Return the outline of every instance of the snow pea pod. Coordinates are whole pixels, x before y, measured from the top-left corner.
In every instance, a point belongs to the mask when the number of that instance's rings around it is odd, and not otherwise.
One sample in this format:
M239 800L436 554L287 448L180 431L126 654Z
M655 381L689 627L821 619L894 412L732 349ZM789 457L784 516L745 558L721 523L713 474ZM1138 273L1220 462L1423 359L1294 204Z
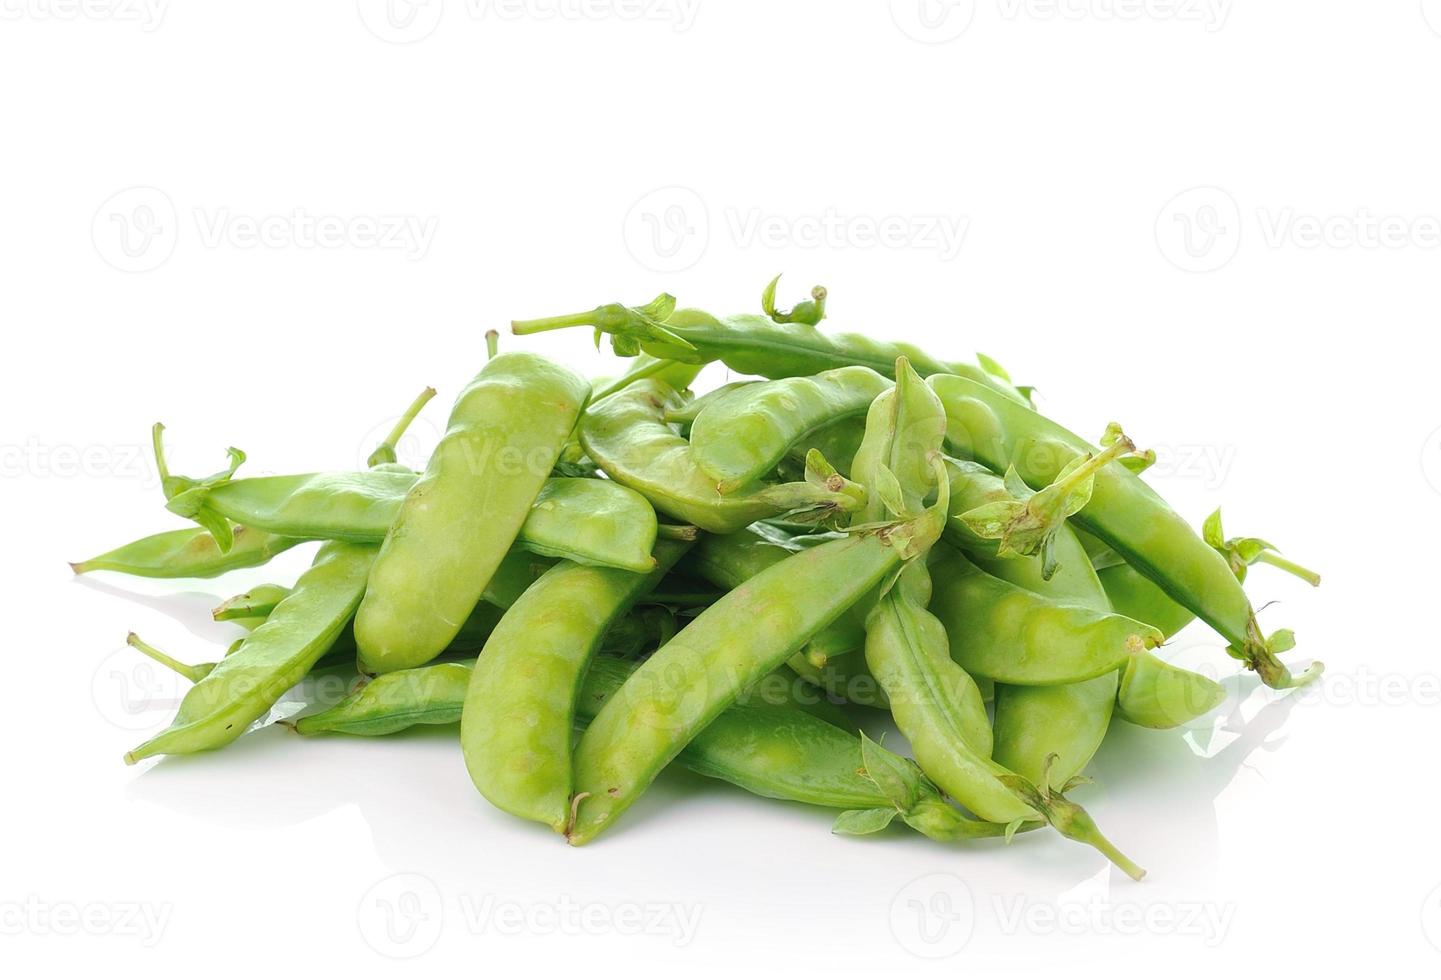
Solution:
M419 476L410 470L391 467L362 471L273 476L232 480L209 488L204 501L209 508L234 522L293 537L361 542L382 541ZM648 502L637 493L612 482L591 478L548 478L526 516L515 543L537 554L585 563L643 571L652 567L650 552L656 533L656 517Z
M1122 463L1112 461L1096 470L1088 499L1073 519L1116 551L1130 565L1221 633L1231 645L1229 650L1273 688L1296 687L1318 676L1323 668L1318 661L1295 677L1277 657L1294 642L1288 630L1264 637L1246 595L1225 560L1203 541L1156 493ZM948 417L948 441L956 451L1000 472L1013 465L1020 478L1035 489L1051 485L1068 465L1101 452L1056 423L965 378L939 375L929 381L945 406Z
M864 414L878 394L892 386L890 381L870 368L851 366L828 371L809 377L792 377L749 385L707 405L696 416L690 430L690 443L695 463L717 482L717 488L724 495L765 476L785 457L787 450L815 430L837 420Z
M1049 686L1074 683L1112 672L1124 666L1132 653L1155 647L1165 638L1154 628L1124 617L1078 606L1058 603L989 575L953 551L934 562L932 572L935 583L931 609L943 623L950 638L952 657L971 673L1004 684L1039 685Z
M507 612L488 639L472 677L462 719L461 742L466 766L476 787L492 804L514 815L544 823L561 833L568 818L572 783L571 749L575 700L587 666L611 626L651 589L689 546L688 542L664 541L657 546L654 572L638 573L561 562L542 575Z
M210 578L233 570L263 565L276 555L303 542L301 538L284 536L243 526L233 529L231 547L224 551L210 532L200 527L190 527L153 534L81 562L71 563L72 569L78 574L102 570L119 572L149 578Z
M834 369L860 365L890 377L897 358L904 355L921 375L944 374L963 376L1023 405L1028 403L1025 396L1007 382L975 365L936 359L910 344L876 340L854 333L824 333L810 323L779 323L764 314L743 314L719 318L697 309L676 310L674 297L663 294L647 306L633 308L611 303L583 313L512 322L512 330L517 336L573 327L589 327L610 335L616 354L629 357L639 352L690 363L704 363L719 360L737 372L771 378L810 376Z
M867 528L791 556L750 579L703 612L635 672L618 695L603 707L576 749L574 815L566 837L573 845L588 842L609 825L643 793L659 771L743 691L795 653L806 641L911 557L938 538L944 517L929 510L913 520Z
M855 510L863 494L838 476L825 481L774 485L753 484L723 496L717 492L713 481L697 467L688 442L663 420L666 411L683 404L683 399L670 387L654 379L644 379L587 409L580 428L581 442L587 454L615 481L641 493L660 511L714 533L729 533L760 519L800 511L810 520L826 520Z
M232 622L245 629L252 630L270 616L277 604L288 596L292 590L288 587L275 584L264 584L253 588L247 592L227 599L212 610L212 618L218 622Z
M948 805L914 764L792 705L776 703L737 703L729 707L678 754L677 761L692 771L736 785L756 795L849 811L838 820L837 832L864 834L879 830L896 817L936 840L947 841L1002 836L1008 828L967 818ZM331 708L296 720L294 729L305 735L332 733L379 737L420 725L452 724L460 720L474 661L456 661L395 672L375 678ZM585 727L635 670L637 664L599 653L587 669L575 708L576 727Z
M664 419L667 423L681 425L683 431L687 431L699 414L708 407L734 394L739 390L762 383L753 379L745 379L724 384L700 396L693 398L681 405L666 411Z
M183 698L174 721L165 731L141 744L124 757L128 764L159 754L180 754L218 748L237 738L289 689L301 680L342 634L360 602L376 553L376 546L333 542L323 545L310 568L299 578L292 593L277 605L271 616L244 640L239 649L210 670Z
M1212 679L1165 662L1148 653L1133 656L1122 674L1117 701L1117 715L1124 720L1143 727L1166 729L1185 724L1215 709L1226 699L1226 690Z
M418 483L409 491L380 549L357 615L355 630L361 663L369 672L383 672L423 664L445 648L475 605L520 531L591 391L588 383L570 371L534 355L510 351L492 358L458 397L446 430Z

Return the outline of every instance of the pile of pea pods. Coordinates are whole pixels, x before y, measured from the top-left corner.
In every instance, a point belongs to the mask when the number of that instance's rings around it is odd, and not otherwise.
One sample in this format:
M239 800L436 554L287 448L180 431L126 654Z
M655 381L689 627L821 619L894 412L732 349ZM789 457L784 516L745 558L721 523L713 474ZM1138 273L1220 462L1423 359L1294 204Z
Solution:
M1046 827L1096 848L1134 878L1144 874L1069 796L1113 723L1173 729L1216 709L1226 695L1217 681L1166 662L1161 644L1197 617L1225 639L1230 654L1271 688L1293 688L1320 676L1319 662L1294 676L1279 658L1295 644L1287 629L1264 635L1242 586L1250 565L1265 563L1317 584L1319 579L1259 538L1225 538L1217 512L1196 533L1139 475L1153 460L1113 424L1094 445L1040 414L995 361L945 362L910 345L824 331L825 290L785 312L776 308L773 280L757 313L723 317L677 307L673 298L512 324L514 334L587 327L628 362L618 378L592 382L534 353L496 350L456 400L442 437L422 473L397 464L395 444L435 392L426 389L360 471L241 478L238 449L221 472L197 480L169 473L159 424L153 437L167 508L194 525L148 536L73 567L186 580L259 565L302 542L321 542L312 564L291 586L266 585L222 603L214 614L249 631L213 663L182 663L131 634L130 645L193 681L170 726L126 754L126 761L217 749L271 720L276 704L315 670L358 669L350 694L283 719L302 736L381 736L419 725L456 725L468 776L493 805L584 845L615 823L672 761L758 795L833 809L835 832L868 836L899 822L937 841L1013 836ZM717 362L744 377L698 396L690 390L704 366ZM912 757L888 750L860 729L898 730Z

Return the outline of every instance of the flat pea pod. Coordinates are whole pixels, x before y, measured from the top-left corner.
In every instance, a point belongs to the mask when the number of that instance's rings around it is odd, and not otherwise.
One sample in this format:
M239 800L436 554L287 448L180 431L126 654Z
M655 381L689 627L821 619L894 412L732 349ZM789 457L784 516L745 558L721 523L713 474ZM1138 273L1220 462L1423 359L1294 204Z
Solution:
M775 485L754 484L727 495L717 493L714 483L696 464L689 443L664 421L665 412L684 404L681 396L663 382L646 378L588 408L580 426L581 443L587 454L615 481L641 493L659 511L714 533L729 533L763 518L803 511L816 521L849 512L858 506L857 494L806 482Z
M695 464L716 481L720 493L729 493L763 477L784 458L788 449L806 438L809 433L837 420L864 414L876 397L893 383L869 367L847 366L807 377L784 378L746 386L704 407L695 418L690 430L690 443Z
M103 570L151 578L210 578L229 571L263 565L276 555L304 542L299 538L284 536L246 527L236 527L233 531L233 544L225 551L209 532L198 526L153 534L81 562L70 563L77 574Z
M1165 638L1154 628L1124 617L1078 606L1058 603L989 575L953 551L933 564L934 593L930 606L949 635L952 657L970 673L1004 684L1052 686L1080 682L1115 671L1125 665L1132 653L1155 647Z
M753 379L744 379L737 381L729 382L669 410L665 413L664 420L670 424L679 424L684 432L688 429L700 413L708 407L731 396L740 390L762 383Z
M921 375L944 374L966 377L1024 405L1028 400L1007 381L975 365L933 358L911 344L875 340L855 333L826 333L807 323L779 323L767 316L752 314L718 317L696 309L676 310L674 298L664 294L646 306L632 308L610 303L588 312L512 322L512 330L517 336L573 327L589 327L610 335L617 354L627 357L638 352L695 364L719 360L740 373L772 378L809 376L837 368L863 366L890 377L897 358L904 355Z
M292 590L288 587L276 584L263 584L226 600L212 610L212 618L218 622L234 622L250 630L268 618L280 601L288 597Z
M409 491L377 555L354 625L361 663L368 672L381 672L421 665L445 649L475 605L520 531L591 391L587 381L539 356L511 351L492 358L456 400L446 430L418 483Z
M1318 661L1295 677L1276 656L1293 641L1288 630L1264 638L1249 601L1224 558L1213 549L1142 480L1119 462L1112 461L1095 471L1089 499L1072 519L1115 550L1127 563L1222 634L1231 643L1231 652L1273 688L1295 687L1318 676L1323 668ZM948 441L957 451L1000 472L1013 465L1021 479L1034 488L1051 485L1066 466L1100 451L1056 423L966 378L938 375L928 380L945 405L948 418Z
M654 586L690 544L666 540L657 546L655 572L639 573L560 562L543 575L509 609L487 641L471 679L461 726L461 744L466 765L474 785L492 804L516 816L547 824L560 833L568 820L572 783L571 749L575 702L585 670L611 626Z
M382 542L420 476L397 466L365 471L321 473L236 479L208 488L204 502L212 510L237 523L297 538L367 542ZM656 536L656 518L650 505L637 493L607 480L552 477L546 480L525 518L515 543L537 554L580 562L645 571L652 566L650 551ZM194 496L186 504L195 506Z
M1219 683L1203 675L1177 667L1147 653L1134 656L1122 674L1117 702L1117 716L1132 724L1155 729L1169 729L1185 724L1215 709L1226 699L1226 691Z
M187 692L170 727L125 755L128 764L159 754L183 754L221 747L240 736L252 722L261 717L283 694L300 681L341 636L361 600L376 553L375 546L334 542L323 545L310 568L299 578L292 593L276 606L269 618L252 632L233 655L226 657Z
M868 528L790 556L739 586L696 618L636 671L617 696L604 706L576 748L574 816L566 836L573 845L590 841L641 796L660 770L747 688L799 650L802 644L939 535L944 517L929 511L910 521Z

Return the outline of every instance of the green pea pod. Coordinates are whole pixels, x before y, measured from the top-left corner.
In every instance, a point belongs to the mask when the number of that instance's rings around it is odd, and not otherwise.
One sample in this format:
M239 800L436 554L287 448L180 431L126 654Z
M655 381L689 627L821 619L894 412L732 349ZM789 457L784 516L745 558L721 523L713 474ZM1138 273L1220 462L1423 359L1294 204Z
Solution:
M664 421L669 424L679 424L683 432L687 430L703 410L735 394L740 390L762 383L753 379L745 379L724 384L700 396L693 398L665 413Z
M1083 504L1073 518L1117 552L1127 563L1161 587L1170 597L1193 611L1230 641L1232 653L1273 688L1295 687L1317 677L1323 668L1317 661L1295 678L1276 655L1293 641L1287 630L1266 638L1261 633L1250 603L1225 560L1203 541L1155 492L1122 463L1111 461L1089 474ZM948 417L948 442L958 452L999 471L1013 466L1020 480L1043 493L1080 460L1101 458L1103 453L1052 421L963 377L936 376L929 381L944 403ZM1024 521L1053 517L1027 509Z
M675 390L656 380L647 378L588 408L581 425L581 442L587 454L615 481L641 493L660 511L714 533L730 533L762 518L798 513L815 522L843 516L859 506L861 493L838 476L817 485L809 482L775 485L754 484L723 496L716 491L714 482L696 464L688 442L663 420L666 412L684 403Z
M233 622L247 629L252 629L271 615L277 605L291 593L291 588L275 584L264 584L226 600L212 610L212 618L218 622Z
M236 479L208 488L203 502L209 509L237 523L298 538L368 542L382 541L419 477L414 472L396 467L361 471ZM548 478L527 514L515 543L536 554L644 572L652 566L650 551L656 536L656 518L650 504L637 493L612 482L591 478ZM195 505L198 498L191 496L186 504Z
M1169 664L1146 652L1133 656L1122 674L1117 702L1117 716L1133 724L1156 729L1166 729L1185 724L1215 709L1226 699L1226 690L1215 681L1200 674Z
M81 562L70 563L76 574L104 570L151 578L210 578L229 571L263 565L276 555L303 542L300 538L288 537L246 527L233 528L231 548L223 550L209 531L198 526L153 534Z
M935 839L947 841L1004 835L1007 826L970 820L945 803L914 764L790 704L766 702L733 704L681 751L676 760L693 771L734 784L760 796L859 812L886 811ZM329 709L299 719L294 727L302 734L338 733L378 737L421 725L452 724L460 720L474 660L435 664L379 676ZM583 727L620 688L638 665L600 653L592 660L574 708L577 725ZM849 820L837 830L852 833Z
M811 376L841 367L862 366L889 376L899 356L905 356L921 375L943 374L963 376L1019 403L1028 404L1027 399L1006 380L975 365L935 359L909 344L881 341L850 333L823 333L810 323L779 323L767 316L746 314L719 318L695 309L676 310L674 298L664 294L643 307L631 308L612 303L584 313L512 322L513 334L522 335L574 327L589 327L611 336L614 350L621 357L640 352L690 363L705 363L718 360L740 373L772 378Z
M931 608L944 625L950 638L952 657L972 674L992 679L1000 684L1045 685L1072 684L1115 671L1126 664L1131 654L1158 646L1164 637L1152 627L1124 617L1078 606L1058 603L993 577L953 552L936 561L932 569L935 585Z
M858 530L846 537L794 554L754 577L708 608L636 671L618 695L603 708L576 748L574 815L566 837L573 845L588 842L610 824L644 792L659 771L746 689L798 651L805 641L939 536L944 517L929 510L913 520Z
M544 823L561 833L568 819L571 790L571 748L575 700L587 666L611 626L645 595L689 546L686 542L664 541L657 547L656 570L645 574L561 562L542 575L509 610L488 639L470 683L461 729L461 743L468 771L476 787L492 804L514 815Z
M354 626L361 662L372 673L421 665L445 649L479 598L519 533L589 395L590 385L573 373L535 355L513 352L495 356L462 392L452 411L447 428L422 477L406 496L376 559Z
M209 671L183 698L175 719L165 731L132 750L124 759L130 764L158 754L182 754L217 748L237 738L287 691L301 680L342 634L360 602L376 553L375 546L337 543L323 545L311 567L299 578L293 591L244 642L239 650Z
M877 396L892 385L888 379L867 367L844 367L808 377L785 378L749 385L705 407L695 418L690 431L690 443L695 464L717 482L720 493L730 493L767 475L785 456L788 449L818 429L839 419L863 415Z
M852 471L852 463L864 437L865 425L864 416L844 418L814 430L789 450L786 459L781 465L783 469L801 462L811 449L818 451L828 460L832 462L841 473L849 477Z
M761 572L788 557L798 549L781 543L777 536L766 536L753 529L747 528L724 535L705 535L682 561L683 568L726 590L734 589ZM844 612L802 647L788 662L803 677L812 678L816 676L815 670L824 666L828 655L862 649L864 644L865 603L860 603ZM825 655L812 650L818 643L826 650Z

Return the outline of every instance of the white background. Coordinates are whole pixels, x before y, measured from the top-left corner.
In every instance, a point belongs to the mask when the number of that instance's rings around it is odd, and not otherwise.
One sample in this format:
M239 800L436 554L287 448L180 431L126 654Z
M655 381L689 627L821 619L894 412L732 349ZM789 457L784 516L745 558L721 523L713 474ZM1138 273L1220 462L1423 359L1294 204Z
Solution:
M467 971L468 975L770 972L1121 975L1145 968L1183 977L1271 968L1433 972L1441 965L1441 847L1434 832L1440 680L1435 635L1441 412L1435 393L1441 149L1441 2L1133 0L739 3L627 0L509 5L255 2L239 5L4 0L0 5L0 314L8 351L3 403L6 784L0 814L0 955L12 975L81 970L144 976ZM1326 683L1303 697L1270 699L1245 680L1219 715L1183 734L1117 729L1080 798L1151 876L1136 886L1053 834L1002 846L944 847L901 832L865 841L831 837L825 812L761 801L697 778L668 775L609 838L579 851L491 809L470 788L451 731L376 741L305 741L272 727L213 755L126 769L121 753L164 724L173 690L122 645L130 628L191 661L213 658L234 632L207 621L217 598L303 569L303 553L215 582L75 581L65 563L171 525L144 450L151 422L166 421L177 470L208 473L232 443L250 452L252 474L352 466L422 385L443 391L409 449L414 459L483 355L482 331L510 320L671 293L715 312L748 310L776 271L788 300L816 281L831 287L832 327L915 341L945 357L985 350L1039 390L1044 410L1092 436L1112 417L1163 457L1150 479L1193 521L1224 502L1228 532L1264 535L1327 576L1319 591L1262 567L1249 582L1266 627L1296 629L1295 660L1325 659ZM615 370L578 332L525 341L593 372ZM1233 673L1213 637L1196 627L1171 643L1176 658Z

